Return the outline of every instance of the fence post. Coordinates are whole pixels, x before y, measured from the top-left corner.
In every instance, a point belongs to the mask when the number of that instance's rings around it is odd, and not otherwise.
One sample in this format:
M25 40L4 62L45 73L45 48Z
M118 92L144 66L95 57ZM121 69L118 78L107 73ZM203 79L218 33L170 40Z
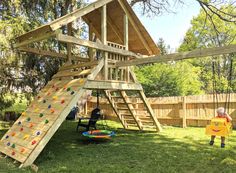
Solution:
M186 113L186 96L183 96L182 99L182 118L183 116L182 123L182 127L185 128L187 127Z

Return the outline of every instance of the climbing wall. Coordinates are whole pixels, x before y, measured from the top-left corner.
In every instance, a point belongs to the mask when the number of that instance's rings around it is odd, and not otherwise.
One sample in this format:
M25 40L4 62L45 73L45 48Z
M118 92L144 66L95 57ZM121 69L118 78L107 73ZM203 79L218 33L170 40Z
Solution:
M83 88L87 76L85 74L89 74L88 69L78 72L84 75L77 75L77 79L65 78L61 77L62 72L58 72L48 84L40 91L38 95L34 100L9 130L3 137L0 142L0 152L22 163L22 166L27 166L31 165L40 153L50 139L65 119L68 114L73 106L77 103L80 98L85 98L87 93Z

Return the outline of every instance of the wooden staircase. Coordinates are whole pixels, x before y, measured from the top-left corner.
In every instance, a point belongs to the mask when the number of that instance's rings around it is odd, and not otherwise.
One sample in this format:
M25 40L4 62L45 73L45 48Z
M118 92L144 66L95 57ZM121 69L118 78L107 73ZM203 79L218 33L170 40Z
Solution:
M131 96L128 91L124 90L115 91L105 90L105 95L114 111L117 116L125 129L134 129L143 131L144 130L155 130L159 131L161 128L159 123L154 115L152 110L146 99L145 95L144 95L143 91L138 91L132 92Z

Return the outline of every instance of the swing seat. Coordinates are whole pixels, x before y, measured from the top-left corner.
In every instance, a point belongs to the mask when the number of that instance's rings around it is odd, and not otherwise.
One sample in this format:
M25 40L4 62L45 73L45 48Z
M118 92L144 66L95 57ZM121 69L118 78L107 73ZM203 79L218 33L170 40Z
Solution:
M91 127L95 129L97 129L96 127L96 123L99 119L101 115L100 114L100 110L99 108L95 108L91 113L91 118L79 118L79 120L76 130L77 132L80 126L86 128L86 132L87 130L88 132ZM83 120L87 120L86 122L84 121L83 123Z
M211 121L210 125L207 125L206 128L206 135L221 136L229 136L230 133L232 133L232 124L231 122L227 122L226 118L213 118Z
M92 139L111 139L114 135L115 137L115 132L107 130L93 130L91 131L87 131L82 133L84 137L86 137Z

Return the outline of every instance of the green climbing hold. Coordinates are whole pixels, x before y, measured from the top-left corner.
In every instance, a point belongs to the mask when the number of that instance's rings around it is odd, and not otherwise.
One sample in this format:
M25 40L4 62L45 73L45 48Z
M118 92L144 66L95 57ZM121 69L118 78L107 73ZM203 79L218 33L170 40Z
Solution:
M41 114L40 112L39 117L43 117L44 116L42 112Z
M45 124L49 123L49 122L46 118L45 123Z
M27 121L30 121L32 119L29 117L28 116Z
M72 88L67 88L67 91L70 91L71 89Z
M13 145L10 147L15 148L15 144L11 144Z

